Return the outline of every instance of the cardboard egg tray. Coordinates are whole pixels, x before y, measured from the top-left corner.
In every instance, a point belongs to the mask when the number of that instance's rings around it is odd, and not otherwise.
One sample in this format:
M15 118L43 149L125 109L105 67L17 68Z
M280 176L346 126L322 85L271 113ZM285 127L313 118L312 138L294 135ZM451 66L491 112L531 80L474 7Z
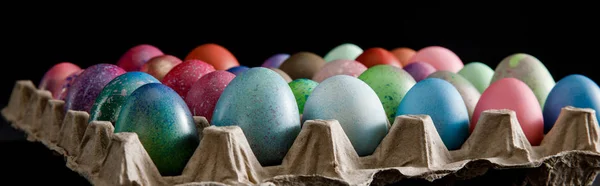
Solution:
M169 177L161 176L135 133L115 133L111 122L95 121L88 124L89 113L71 110L63 112L64 101L51 99L50 92L37 89L30 80L17 81L7 107L2 110L2 114L13 126L26 132L30 141L38 141L65 157L67 166L86 178L94 185L382 185L396 183L447 184L467 183L480 177L494 178L515 185L591 185L600 168L600 131L594 110L569 107L563 109L555 126L545 137L540 146L531 146L525 137L512 110L489 110L483 113L477 126L460 150L448 151L441 140L429 115L407 115L397 117L386 136L373 154L359 158L337 120L312 120L305 123L281 165L265 167L261 166L254 155L241 129L237 126L223 127L210 126L204 117L193 117L199 130L202 134L202 140L181 175ZM494 173L501 176L488 176Z

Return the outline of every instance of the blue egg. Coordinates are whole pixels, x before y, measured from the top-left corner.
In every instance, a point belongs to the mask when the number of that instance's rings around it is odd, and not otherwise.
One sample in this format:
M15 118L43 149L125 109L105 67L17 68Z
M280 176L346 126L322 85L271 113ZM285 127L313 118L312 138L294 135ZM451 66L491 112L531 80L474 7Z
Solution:
M388 131L388 120L383 106L374 90L369 87L366 83L357 78L346 75L337 75L326 79L315 88L304 105L304 109L302 119L302 124L307 120L313 120L320 119L325 120L334 119L338 121L355 149L359 156L364 156L371 155L386 135Z
M236 76L243 72L247 71L248 69L249 71L249 67L243 66L235 66L237 67L232 67L228 69L227 70L227 71L236 75Z
M547 98L543 108L544 126L544 133L548 133L557 120L562 108L569 106L580 108L590 108L596 110L596 118L600 118L600 88L594 81L585 76L577 74L573 74L562 78L551 90Z
M300 121L298 108L292 91L285 80L276 72L264 67L256 67L250 69L234 78L224 90L216 104L213 116L211 123L216 126L226 126L237 125L242 129L254 154L260 163L265 166L277 165L281 163L300 131Z
M436 78L427 78L414 85L406 94L397 108L396 116L405 115L429 115L434 123L437 131L445 145L450 150L454 150L459 149L469 136L469 116L467 108L458 90L451 84L444 80Z

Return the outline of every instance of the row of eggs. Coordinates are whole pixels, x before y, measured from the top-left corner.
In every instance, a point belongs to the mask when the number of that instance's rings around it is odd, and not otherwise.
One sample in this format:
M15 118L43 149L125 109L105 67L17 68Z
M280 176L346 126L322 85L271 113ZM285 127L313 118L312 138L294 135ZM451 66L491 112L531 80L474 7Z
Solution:
M359 155L363 156L371 154L385 135L395 116L406 114L425 114L430 115L446 147L451 150L458 149L473 130L482 111L489 109L511 109L515 111L525 134L532 145L537 145L556 120L561 108L568 105L596 109L600 107L600 89L592 80L580 75L570 75L556 84L542 63L534 57L526 54L515 54L504 59L494 70L482 63L475 62L465 65L449 50L442 47L428 47L413 53L404 48L404 58L393 56L398 52L375 48L364 51L355 45L345 44L336 47L323 58L309 52L300 52L293 55L278 54L266 60L262 68L250 68L239 65L233 56L224 48L214 44L205 44L193 50L183 62L176 57L164 54L151 45L136 46L125 53L117 65L99 64L83 69L71 63L59 63L48 71L40 84L40 88L50 90L56 98L65 100L65 109L90 112L90 121L99 120L112 121L115 125L115 132L135 132L162 174L173 175L180 172L200 141L191 118L192 115L204 116L215 126L237 125L242 128L258 160L264 165L274 165L280 162L295 139L304 121L314 119L335 119L339 121Z

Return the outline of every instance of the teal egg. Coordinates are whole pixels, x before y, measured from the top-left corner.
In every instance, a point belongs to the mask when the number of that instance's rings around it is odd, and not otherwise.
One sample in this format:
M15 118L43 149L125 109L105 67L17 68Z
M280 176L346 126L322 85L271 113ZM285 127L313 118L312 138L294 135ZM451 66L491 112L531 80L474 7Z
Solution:
M363 53L363 49L362 49L358 46L354 44L348 43L344 43L334 48L325 55L324 58L325 61L328 62L341 59L346 60L355 60L359 55Z
M388 120L384 109L376 93L365 83L359 79L352 76L344 75L337 75L329 78L320 83L313 91L306 102L303 113L302 119L302 123L308 120L314 120L318 119L327 120L333 119L338 121L355 149L359 156L364 156L371 155L388 132Z
M161 82L149 74L142 72L128 72L119 76L118 76L109 82L102 90L98 96L90 112L89 122L97 120L102 121L110 121L114 125L117 119L120 110L122 105L125 101L128 96L135 90L141 86L150 83L159 83Z
M148 83L135 90L126 100L122 107L115 125L115 133L124 132L133 132L137 134L140 141L161 174L163 176L171 176L180 175L187 163L199 144L200 138L191 114L183 99L172 89L165 85L158 83Z
M472 62L467 64L457 73L459 74L472 83L475 87L481 93L483 93L485 89L489 86L492 78L494 74L494 70L485 64L480 62Z
M304 78L300 78L302 79L297 79L289 83L289 85L295 97L298 108L301 115L303 112L304 106L307 99L318 84L317 82Z
M216 105L211 123L216 126L226 126L237 125L242 129L254 154L260 163L264 166L279 165L284 158L300 131L300 119L298 107L296 103L294 95L287 83L279 74L269 69L262 67L254 67L235 77L224 90Z

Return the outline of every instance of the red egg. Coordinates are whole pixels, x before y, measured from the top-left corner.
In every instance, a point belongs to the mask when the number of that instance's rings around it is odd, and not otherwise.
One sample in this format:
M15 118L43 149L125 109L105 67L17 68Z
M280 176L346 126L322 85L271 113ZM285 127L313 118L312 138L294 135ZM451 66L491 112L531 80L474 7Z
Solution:
M197 81L193 84L191 88L188 92L185 98L185 101L194 116L201 116L205 117L209 121L211 121L214 109L222 93L225 88L236 76L228 71L218 70L209 73L203 76Z
M63 83L68 76L82 69L78 66L69 62L62 62L55 65L48 70L44 75L42 79L39 84L38 88L42 90L46 90L50 91L55 99L59 98L62 88Z
M186 56L185 60L195 59L203 61L214 66L216 70L226 70L232 67L241 66L233 54L225 48L216 44L210 43L208 44L200 45L194 49Z
M149 74L161 81L168 72L173 68L182 62L180 59L174 56L170 55L160 55L162 56L157 56L151 59L147 62L141 67L141 71Z
M402 68L401 62L390 52L385 49L377 47L373 48L371 48L365 51L360 55L356 58L356 61L360 62L366 66L368 68L372 67L373 66L381 64L385 64L394 66Z
M429 63L438 70L443 71L448 71L456 73L465 66L464 65L460 58L456 54L450 50L446 48L438 46L430 46L420 50L410 59L408 63L417 62L417 61L422 62Z
M141 44L143 45L138 45L130 49L124 54L121 57L117 63L117 67L118 66L127 71L139 71L143 65L149 60L154 57L163 55L163 52L157 48L151 45L145 44Z
M407 66L409 63L410 58L416 54L416 51L410 48L402 47L400 48L396 48L391 51L392 54L396 57L397 57L400 62L401 62L402 66Z
M516 114L519 123L530 144L536 146L540 144L543 138L543 134L544 126L542 110L533 91L523 82L514 78L504 78L491 84L482 94L475 108L471 121L470 132L472 132L476 125L482 112L486 110L495 109L506 109L513 110Z
M182 63L176 66L163 77L162 83L176 91L183 99L191 87L194 83L204 75L209 73L215 71L215 68L211 65L207 63L200 60L187 60Z

